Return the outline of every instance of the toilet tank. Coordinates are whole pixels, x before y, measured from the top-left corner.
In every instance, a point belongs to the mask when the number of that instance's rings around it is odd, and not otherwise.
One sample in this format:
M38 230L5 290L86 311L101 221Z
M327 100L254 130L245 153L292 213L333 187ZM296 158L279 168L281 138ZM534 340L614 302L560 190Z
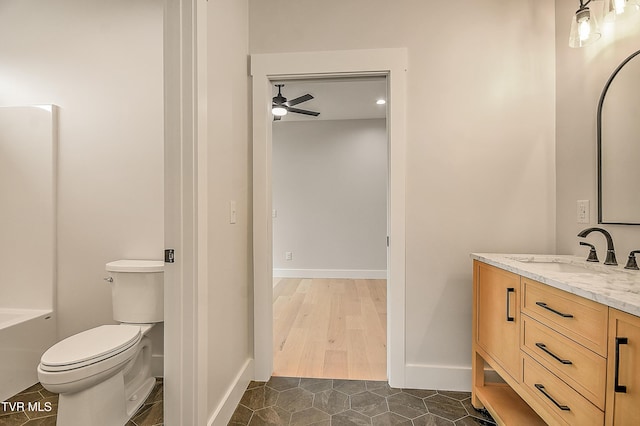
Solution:
M151 323L162 322L164 318L164 262L152 260L119 260L106 264L106 269L112 279L111 284L113 308L113 317L115 321L126 323Z

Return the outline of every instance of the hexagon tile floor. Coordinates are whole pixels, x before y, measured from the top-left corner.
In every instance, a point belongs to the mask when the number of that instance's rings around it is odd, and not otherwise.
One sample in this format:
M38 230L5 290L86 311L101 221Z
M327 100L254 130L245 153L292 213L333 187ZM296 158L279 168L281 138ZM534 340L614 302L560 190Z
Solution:
M229 424L256 426L267 425L362 426L366 425L379 426L452 426L495 425L493 419L487 414L474 409L470 401L470 393L427 390L393 389L385 382L348 380L273 377L267 382L251 382L243 396Z
M43 388L41 384L37 383L7 400L10 403L20 403L12 406L8 404L0 404L0 426L55 426L58 407L58 395L50 392ZM156 384L144 403L125 426L162 426L163 422L163 378L157 378ZM30 405L34 409L29 409Z

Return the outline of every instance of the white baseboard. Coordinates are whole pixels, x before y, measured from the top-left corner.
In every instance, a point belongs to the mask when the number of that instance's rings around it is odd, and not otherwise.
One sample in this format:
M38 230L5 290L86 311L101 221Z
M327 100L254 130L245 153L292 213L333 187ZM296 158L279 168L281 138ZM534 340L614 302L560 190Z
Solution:
M363 279L387 279L387 270L355 270L325 269L289 269L273 268L273 276L277 278L328 278Z
M411 389L427 389L438 390L461 391L471 391L471 367L447 366L433 365L407 364L405 368L405 383L404 388Z
M248 359L238 373L233 382L229 387L222 400L209 418L206 426L227 426L249 383L253 377L253 359Z

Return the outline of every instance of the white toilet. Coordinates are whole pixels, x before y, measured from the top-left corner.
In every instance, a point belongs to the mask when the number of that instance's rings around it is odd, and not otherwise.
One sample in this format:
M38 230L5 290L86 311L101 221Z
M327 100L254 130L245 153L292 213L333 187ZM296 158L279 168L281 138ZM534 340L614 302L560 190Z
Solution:
M106 264L112 289L113 317L120 325L104 325L80 333L60 341L45 352L37 369L40 382L48 390L59 394L57 426L123 426L143 403L155 385L155 378L151 376L151 341L146 335L156 322L163 322L164 284L164 263L160 261L136 260L120 260Z

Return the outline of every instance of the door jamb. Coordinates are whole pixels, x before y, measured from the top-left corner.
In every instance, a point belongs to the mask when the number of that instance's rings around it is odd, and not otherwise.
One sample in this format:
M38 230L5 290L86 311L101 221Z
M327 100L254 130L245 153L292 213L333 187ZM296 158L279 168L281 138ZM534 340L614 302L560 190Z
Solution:
M272 210L271 196L272 184L272 136L270 102L272 95L271 80L306 77L322 77L376 75L386 74L388 87L387 118L389 161L389 215L388 222L389 244L387 277L388 281L387 308L387 370L389 383L392 387L403 388L405 383L405 240L406 111L407 50L403 48L285 53L251 55L251 74L253 79L253 239L254 285L254 380L268 381L273 371L273 297Z

